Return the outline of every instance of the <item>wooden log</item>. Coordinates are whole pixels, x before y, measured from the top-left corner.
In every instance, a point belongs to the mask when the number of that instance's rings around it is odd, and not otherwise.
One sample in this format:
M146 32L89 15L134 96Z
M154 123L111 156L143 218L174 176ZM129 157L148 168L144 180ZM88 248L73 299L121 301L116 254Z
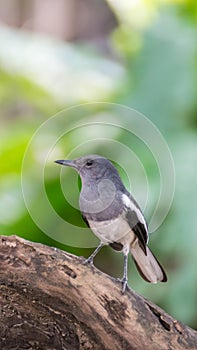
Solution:
M93 266L83 265L84 258L74 256L63 251L36 243L30 242L15 236L6 237L1 235L0 240L0 350L31 349L40 349L55 350L66 349L70 350L81 349L101 349L169 350L176 350L197 349L197 332L174 319L157 306L129 289L122 295L121 290L121 284L113 278L101 272Z

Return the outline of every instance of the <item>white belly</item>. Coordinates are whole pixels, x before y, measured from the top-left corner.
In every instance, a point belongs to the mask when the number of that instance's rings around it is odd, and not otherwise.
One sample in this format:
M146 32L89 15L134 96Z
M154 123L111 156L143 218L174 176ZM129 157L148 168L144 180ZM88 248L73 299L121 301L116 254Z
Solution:
M136 239L136 236L130 227L125 219L121 216L119 216L119 217L111 221L110 220L102 222L97 222L89 221L90 228L91 228L94 233L104 244L108 244L113 242L117 242L123 244L121 245L129 247L132 242Z

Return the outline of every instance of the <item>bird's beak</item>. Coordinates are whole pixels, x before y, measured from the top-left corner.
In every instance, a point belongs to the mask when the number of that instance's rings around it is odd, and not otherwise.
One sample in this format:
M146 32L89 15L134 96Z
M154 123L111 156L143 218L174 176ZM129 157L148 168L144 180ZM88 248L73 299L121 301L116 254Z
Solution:
M65 166L69 166L75 168L76 166L73 160L57 160L54 162Z

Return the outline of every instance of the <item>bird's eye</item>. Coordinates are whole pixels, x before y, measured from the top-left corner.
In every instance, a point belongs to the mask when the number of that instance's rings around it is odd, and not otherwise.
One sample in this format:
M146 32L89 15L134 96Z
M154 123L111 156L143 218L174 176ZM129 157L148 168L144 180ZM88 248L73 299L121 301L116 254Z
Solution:
M89 167L93 164L93 161L92 160L88 160L86 163L86 166Z

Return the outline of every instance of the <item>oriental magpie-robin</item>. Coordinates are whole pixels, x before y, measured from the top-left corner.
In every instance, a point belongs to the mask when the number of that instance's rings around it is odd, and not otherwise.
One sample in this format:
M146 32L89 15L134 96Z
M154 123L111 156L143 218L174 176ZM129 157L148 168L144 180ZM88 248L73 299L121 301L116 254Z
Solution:
M82 188L79 200L80 209L84 220L94 233L100 240L100 244L92 254L86 261L92 263L95 256L104 245L108 245L118 251L122 251L124 256L124 274L122 280L122 291L124 292L127 285L127 276L128 254L130 252L140 274L149 283L166 282L167 278L165 272L160 264L147 245L148 241L148 230L146 222L138 204L132 196L126 189L122 182L117 170L109 160L98 155L88 155L72 160L58 160L54 162L74 168L80 175L82 182Z

